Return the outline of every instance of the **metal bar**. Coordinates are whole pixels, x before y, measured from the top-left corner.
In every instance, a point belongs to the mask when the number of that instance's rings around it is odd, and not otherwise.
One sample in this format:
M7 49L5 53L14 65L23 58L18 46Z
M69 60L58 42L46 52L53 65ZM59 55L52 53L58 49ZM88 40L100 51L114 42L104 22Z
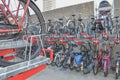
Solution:
M13 32L19 32L21 30L17 29L8 29L4 30L0 30L0 33L4 33Z
M44 64L40 66L27 71L20 74L14 76L6 79L7 80L25 80L30 77L41 71L46 68L46 64Z
M16 15L16 18L18 18L18 15L20 6L20 2L19 2Z
M13 19L14 19L15 22L18 26L20 29L19 23L18 25L17 19L13 16L12 12L9 8L4 1L5 0L1 0L4 5Z
M10 22L6 13L4 9L2 9L1 5L0 8L2 12L2 13L5 17L5 18L10 25Z
M31 0L27 0L27 2L24 13L20 22L20 24L23 24L26 14L28 10L29 5Z
M20 41L0 41L0 46L1 44L0 49L0 50L4 49L15 48L19 48L29 46L29 43L28 42L23 40L18 40Z
M48 63L50 59L48 58L40 57L39 55L39 57L30 61L27 61L23 62L13 65L3 68L0 69L0 79L2 79L2 80L9 77L23 72L37 67L44 64ZM29 63L31 64L28 64Z

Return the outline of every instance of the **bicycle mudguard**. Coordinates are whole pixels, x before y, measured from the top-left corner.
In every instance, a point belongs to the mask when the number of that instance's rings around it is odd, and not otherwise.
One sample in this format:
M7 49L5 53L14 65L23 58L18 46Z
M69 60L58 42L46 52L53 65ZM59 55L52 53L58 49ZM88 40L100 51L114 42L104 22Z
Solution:
M103 71L106 72L107 66L107 61L105 59L104 64Z

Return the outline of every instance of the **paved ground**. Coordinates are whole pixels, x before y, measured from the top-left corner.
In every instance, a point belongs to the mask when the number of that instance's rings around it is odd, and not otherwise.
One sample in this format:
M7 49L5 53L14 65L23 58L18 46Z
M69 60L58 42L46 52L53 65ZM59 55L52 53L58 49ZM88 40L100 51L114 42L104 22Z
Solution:
M61 71L60 68L48 66L47 69L46 69L43 71L39 73L28 79L29 80L115 80L114 76L115 78L114 74L111 74L111 71L107 78L105 78L103 73L101 72L96 76L93 75L92 70L90 74L85 75L81 72L71 71L69 69L64 71ZM117 80L120 80L120 76L119 79Z

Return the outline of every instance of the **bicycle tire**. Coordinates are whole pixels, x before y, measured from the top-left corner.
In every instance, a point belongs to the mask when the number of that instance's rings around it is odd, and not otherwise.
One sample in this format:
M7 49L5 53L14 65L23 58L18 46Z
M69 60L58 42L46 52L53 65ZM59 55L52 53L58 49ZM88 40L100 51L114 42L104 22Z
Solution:
M118 79L119 74L117 72L115 75L115 79Z
M66 57L65 59L62 64L64 65L62 65L63 67L64 68L68 68L70 66L67 64L68 60Z
M77 72L80 72L81 71L81 67L79 66L75 68Z
M108 75L108 62L106 62L106 72L104 72L104 77L107 77ZM105 64L104 65L105 67Z
M57 67L61 67L62 65L62 63L60 61L60 57L57 57L56 60L55 64Z
M45 21L43 16L40 10L35 3L31 0L29 6L35 13L35 14L37 17L40 23L41 27L41 33L44 33L45 31L44 26L45 28ZM27 4L27 0L19 0L21 1L26 4Z
M72 71L74 68L74 58L71 58L70 64L69 65L69 69Z
M96 59L93 67L93 74L96 75L97 75L98 71L98 61Z
M119 75L119 65L118 68L116 68L115 79L118 79ZM116 67L117 65L118 61L116 61Z
M30 2L30 3L29 7L33 10L38 19L38 20L42 27L41 28L42 33L41 31L42 34L44 30L43 31L44 23L45 23L44 19L40 10L35 4L32 0ZM14 62L10 62L6 61L8 62L4 65L2 66L9 66L13 64L15 63ZM26 5L27 4L27 0L18 0L20 1L24 4ZM23 36L23 33L18 33L16 36L20 36L18 35ZM15 64L18 63L20 62L16 62ZM15 36L14 34L13 37L15 37ZM34 57L36 57L35 55ZM1 61L1 60L0 59L0 61ZM3 59L3 61L4 61L4 60Z

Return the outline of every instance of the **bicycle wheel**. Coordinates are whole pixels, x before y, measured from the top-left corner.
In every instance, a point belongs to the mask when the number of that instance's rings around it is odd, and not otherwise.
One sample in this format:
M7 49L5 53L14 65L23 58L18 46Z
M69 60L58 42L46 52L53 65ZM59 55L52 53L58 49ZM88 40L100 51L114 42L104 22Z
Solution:
M28 14L29 12L28 19L29 19L28 22L25 23L28 25L24 26L22 27L24 27L24 31L23 34L32 35L37 35L44 32L43 28L44 26L44 22L45 24L44 19L41 12L38 7L37 7L33 1L30 1L30 3L28 7ZM38 52L41 48L39 41L36 45L35 43L33 47L32 45L32 51L34 51L32 54L32 58L34 58L39 55L37 52L37 50ZM22 5L26 5L27 4L27 0L20 0L20 1ZM22 54L23 56L25 55L23 54Z
M62 65L64 69L65 68L68 68L69 66L67 62L68 62L68 60L67 56L66 56L62 64L64 65Z
M10 39L21 37L22 34L27 34L25 33L32 34L38 34L46 31L43 30L43 28L45 24L44 24L45 22L41 12L38 7L37 7L33 1L30 1L30 3L28 7L28 9L25 15L26 16L24 16L23 16L26 8L27 0L7 0L3 3L2 4L3 7L4 5L5 9L4 8L6 15L7 16L3 15L2 14L2 18L0 15L0 23L1 23L0 25L2 25L2 27L0 27L1 30L9 30L9 29L14 31L14 29L18 29L18 26L20 26L19 23L21 22L22 18L24 17L24 21L25 22L21 23L21 28L22 26L23 30L22 32L8 32L4 33L4 35L2 34L0 39ZM8 7L11 12L11 15L8 10L6 10L6 8L4 4L8 5ZM11 16L12 13L13 17ZM5 18L8 17L7 19Z
M30 1L30 5L28 6L28 10L25 16L25 19L22 25L22 26L24 30L21 32L12 33L14 32L10 33L5 33L4 35L0 35L1 36L3 37L0 37L0 41L1 39L5 40L12 39L14 40L10 40L14 42L15 41L19 39L21 40L24 34L25 35L29 35L27 34L32 35L42 33L41 31L43 31L43 26L41 25L44 25L44 20L40 10L38 8L32 0ZM18 24L21 20L24 13L27 2L27 0L4 0L7 1L14 1L10 3L9 7L13 15L18 22ZM17 55L14 55L18 57L23 61L24 60L28 60L30 49L29 47L17 47L16 50ZM18 26L14 21L8 12L6 11L8 17L10 21L10 23L7 22L7 20L3 20L5 21L1 22L2 26L4 23L4 26L0 27L0 29L4 29L2 30L9 29L18 29ZM41 49L42 48L41 45L40 41L37 41L36 43L32 45L31 54L31 59L36 58L38 55L39 57L39 52ZM20 2L20 7L19 11L20 10L16 18L16 15L17 11L16 7L17 9ZM7 62L10 63L12 62ZM7 64L6 66L8 66Z
M42 14L40 10L35 4L32 0L29 5L29 8L28 8L30 12L31 12L29 17L31 17L29 19L31 20L30 23L32 22L33 23L37 23L38 21L38 25L35 30L37 30L38 28L39 32L40 33L44 33L45 31L45 22ZM27 0L19 0L26 4L27 2ZM33 26L33 28L34 28L34 27Z
M104 63L104 77L107 77L108 75L108 62L106 60Z
M115 78L118 79L119 75L119 61L116 61L116 71Z
M69 32L69 34L73 35L76 34L75 30L75 26L73 21L70 21L68 25L67 25Z
M75 68L77 72L80 72L81 71L81 67L79 66L78 66Z
M56 60L56 61L55 63L57 67L61 67L62 65L60 58L61 57L57 57Z
M74 68L74 58L71 58L70 64L69 65L69 69L72 71Z
M93 74L96 75L97 75L98 71L98 63L97 59L95 60L94 61L93 70Z

